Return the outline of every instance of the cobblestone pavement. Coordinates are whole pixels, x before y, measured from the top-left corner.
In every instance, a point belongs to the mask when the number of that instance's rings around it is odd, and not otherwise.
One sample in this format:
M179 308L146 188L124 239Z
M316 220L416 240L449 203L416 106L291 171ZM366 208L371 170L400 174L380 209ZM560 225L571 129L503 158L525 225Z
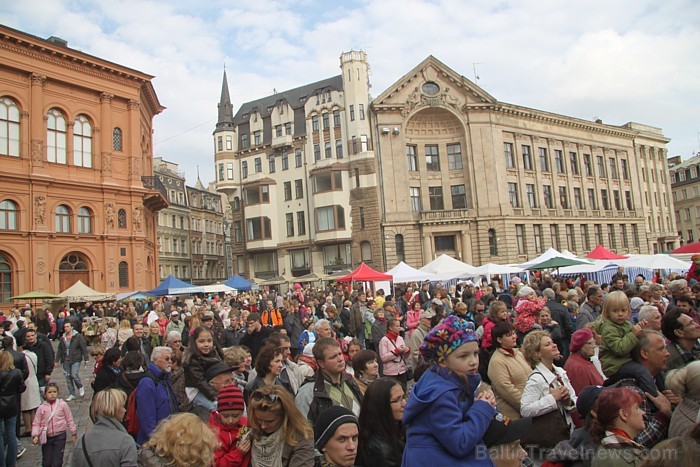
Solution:
M82 365L79 373L81 381L85 387L85 394L84 398L77 397L75 400L68 402L70 408L77 428L78 436L83 434L92 427L92 423L89 417L89 409L93 392L90 383L94 365L94 361L91 357L90 362L87 366ZM17 462L17 467L36 467L42 465L42 459L41 446L32 444L31 438L20 438L21 444L27 449L26 452ZM64 399L68 396L68 392L65 378L61 365L53 370L51 380L59 385L59 398ZM70 435L68 435L64 458L64 466L70 466L73 446L70 441ZM53 345L55 351L57 345L55 341ZM26 430L22 427L19 432L23 432Z

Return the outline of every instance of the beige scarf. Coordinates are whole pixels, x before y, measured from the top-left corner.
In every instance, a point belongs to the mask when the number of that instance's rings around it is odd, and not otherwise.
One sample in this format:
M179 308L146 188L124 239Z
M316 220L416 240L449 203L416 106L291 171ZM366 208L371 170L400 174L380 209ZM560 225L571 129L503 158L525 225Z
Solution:
M284 430L281 428L274 433L268 436L263 436L259 439L253 439L252 448L252 460L251 465L258 467L282 467L282 454L285 442L284 437Z

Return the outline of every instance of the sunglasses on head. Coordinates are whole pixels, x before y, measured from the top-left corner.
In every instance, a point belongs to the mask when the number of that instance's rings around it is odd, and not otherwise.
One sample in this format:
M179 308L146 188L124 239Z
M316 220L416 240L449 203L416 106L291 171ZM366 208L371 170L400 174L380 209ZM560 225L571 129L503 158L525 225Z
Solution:
M278 395L273 393L271 394L265 394L259 391L255 391L252 395L253 400L258 402L264 400L269 401L267 402L273 403L279 400L279 396Z

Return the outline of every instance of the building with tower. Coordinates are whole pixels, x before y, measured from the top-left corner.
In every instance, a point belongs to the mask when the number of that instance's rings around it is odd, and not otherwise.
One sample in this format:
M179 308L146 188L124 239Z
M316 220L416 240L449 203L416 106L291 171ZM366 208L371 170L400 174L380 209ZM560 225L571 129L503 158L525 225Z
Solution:
M219 105L219 116L214 135L217 190L226 194L232 206L232 248L234 273L266 279L282 275L291 278L314 272L319 275L350 268L361 260L374 267L384 268L381 234L377 160L372 142L372 126L369 114L369 66L365 52L351 51L340 56L340 75L244 103L234 115L225 71Z
M73 49L63 40L53 37L46 40L0 25L0 153L0 307L10 306L10 296L36 290L58 293L80 280L96 290L108 292L146 290L157 285L156 214L167 205L161 186L152 171L152 120L163 109L151 84L152 76Z

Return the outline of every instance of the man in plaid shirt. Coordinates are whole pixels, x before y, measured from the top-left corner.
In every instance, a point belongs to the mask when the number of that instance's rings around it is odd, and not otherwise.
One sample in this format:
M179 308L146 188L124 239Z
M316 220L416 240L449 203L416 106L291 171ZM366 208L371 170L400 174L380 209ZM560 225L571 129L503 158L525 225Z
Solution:
M616 386L621 387L626 387L635 391L643 398L639 407L645 411L647 424L646 428L637 436L636 441L649 449L653 448L659 442L667 438L670 419L672 412L672 402L679 402L679 398L673 395L671 391L665 389L662 378L658 378L666 367L668 362L669 353L665 345L665 339L660 332L648 329L644 329L637 335L639 342L633 353L634 360L642 365L656 382L660 393L655 397L641 389L637 379L629 378L621 380Z

